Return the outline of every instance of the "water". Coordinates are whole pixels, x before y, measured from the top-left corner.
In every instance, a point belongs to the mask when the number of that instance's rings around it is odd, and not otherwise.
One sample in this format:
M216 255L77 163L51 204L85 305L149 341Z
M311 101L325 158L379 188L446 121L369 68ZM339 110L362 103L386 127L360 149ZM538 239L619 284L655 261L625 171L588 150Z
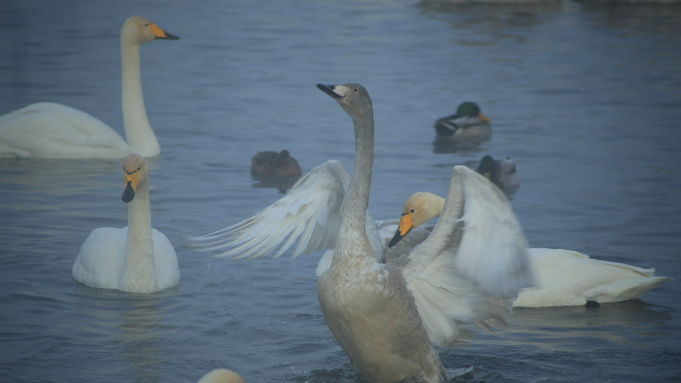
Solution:
M282 196L277 189L255 187L249 173L250 157L258 151L289 149L306 171L332 157L352 167L353 139L348 116L313 85L320 83L361 82L371 91L376 113L376 159L370 208L375 219L396 217L405 198L419 189L444 194L453 164L475 165L484 154L516 159L522 183L512 202L532 246L569 248L601 259L657 268L658 274L676 278L637 300L588 309L583 307L516 310L510 330L488 333L466 325L463 337L452 346L440 349L441 359L459 382L675 382L681 374L681 320L678 282L681 272L681 175L681 62L680 7L644 5L597 6L569 1L523 6L431 6L408 1L193 1L48 2L32 0L0 4L0 114L36 101L57 101L88 112L121 131L118 32L123 20L134 13L148 17L182 40L153 42L142 47L143 84L148 112L164 153L150 162L153 225L174 242L183 279L177 288L143 296L87 288L71 279L70 270L83 239L97 226L125 227L119 161L0 161L0 380L11 382L45 381L190 382L216 366L236 369L250 382L353 382L352 368L325 325L317 300L314 272L318 256L234 262L190 251L183 238L205 233L248 217ZM493 138L477 147L446 153L433 152L431 122L466 100L476 100L493 123Z

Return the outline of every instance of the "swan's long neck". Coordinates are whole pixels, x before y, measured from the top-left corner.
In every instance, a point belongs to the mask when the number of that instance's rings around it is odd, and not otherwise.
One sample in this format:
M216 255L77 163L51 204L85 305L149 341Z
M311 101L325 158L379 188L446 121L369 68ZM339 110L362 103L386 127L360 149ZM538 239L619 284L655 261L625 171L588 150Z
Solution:
M140 73L140 45L121 39L122 81L122 106L124 121L124 126L127 142L131 146L141 155L145 157L152 157L160 154L160 147L157 139L148 121L143 98Z
M348 192L343 200L341 207L341 225L335 250L333 261L341 264L346 263L373 263L375 258L366 231L366 213L369 201L374 151L374 126L373 113L371 112L357 118L353 117L353 122L356 142L355 143L356 151L354 159L354 169Z
M148 185L144 181L136 190L134 199L128 203L128 226L126 248L126 256L124 270L121 283L122 290L138 292L151 292L157 290L157 286L154 259L154 252L149 199Z

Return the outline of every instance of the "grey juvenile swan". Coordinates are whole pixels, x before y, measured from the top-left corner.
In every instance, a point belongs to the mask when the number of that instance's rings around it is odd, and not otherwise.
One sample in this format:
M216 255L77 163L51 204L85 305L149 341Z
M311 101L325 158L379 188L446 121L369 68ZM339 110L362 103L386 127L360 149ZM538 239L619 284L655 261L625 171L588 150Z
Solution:
M372 174L374 129L372 102L366 89L357 83L335 86L317 86L334 99L352 118L356 140L355 169L346 195L341 206L341 224L330 266L320 277L318 287L320 305L329 328L350 359L354 369L370 382L398 382L402 381L441 382L448 377L432 344L447 345L458 337L457 321L468 321L487 328L505 326L510 316L512 302L519 290L532 284L532 276L526 252L527 244L521 227L509 206L505 195L480 175L464 166L454 167L448 196L441 215L430 236L408 254L388 263L377 263L364 226ZM506 219L493 219L499 211Z

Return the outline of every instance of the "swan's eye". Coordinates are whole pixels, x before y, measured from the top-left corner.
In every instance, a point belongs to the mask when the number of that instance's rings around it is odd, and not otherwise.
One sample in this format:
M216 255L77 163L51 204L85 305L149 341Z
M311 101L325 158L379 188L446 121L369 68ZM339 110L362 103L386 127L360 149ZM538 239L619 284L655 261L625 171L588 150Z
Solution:
M356 93L358 92L358 89L356 88L352 90Z

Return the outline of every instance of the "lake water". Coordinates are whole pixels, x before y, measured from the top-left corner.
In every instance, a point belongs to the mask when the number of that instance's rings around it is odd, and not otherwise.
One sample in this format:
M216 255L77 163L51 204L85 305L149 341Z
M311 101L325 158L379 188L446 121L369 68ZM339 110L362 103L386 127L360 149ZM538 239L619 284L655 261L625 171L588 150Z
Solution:
M657 268L657 274L676 278L637 300L591 308L515 309L511 329L488 333L467 325L462 339L439 351L444 364L459 382L678 382L681 372L681 33L681 7L656 5L597 5L568 1L519 6L441 6L403 0L377 1L41 1L0 2L0 114L36 101L55 101L86 111L122 132L118 32L123 21L132 14L145 15L182 40L153 42L142 47L143 84L149 117L162 145L162 156L149 162L153 225L168 236L178 252L182 279L178 287L147 296L92 289L73 281L70 270L82 242L93 228L126 226L126 210L121 200L120 161L2 160L0 168L0 382L192 382L215 366L236 369L250 382L354 382L351 365L325 325L317 300L314 271L319 255L234 262L190 250L184 239L242 221L282 196L277 189L255 187L248 167L256 151L288 149L306 171L333 157L351 168L354 149L350 118L314 84L363 83L372 95L376 116L376 158L370 208L375 219L397 217L407 196L419 190L445 194L453 164L475 165L484 154L516 159L522 184L511 202L532 246L576 249L599 259ZM434 150L432 122L467 100L477 101L493 124L493 138L476 147L444 153Z

